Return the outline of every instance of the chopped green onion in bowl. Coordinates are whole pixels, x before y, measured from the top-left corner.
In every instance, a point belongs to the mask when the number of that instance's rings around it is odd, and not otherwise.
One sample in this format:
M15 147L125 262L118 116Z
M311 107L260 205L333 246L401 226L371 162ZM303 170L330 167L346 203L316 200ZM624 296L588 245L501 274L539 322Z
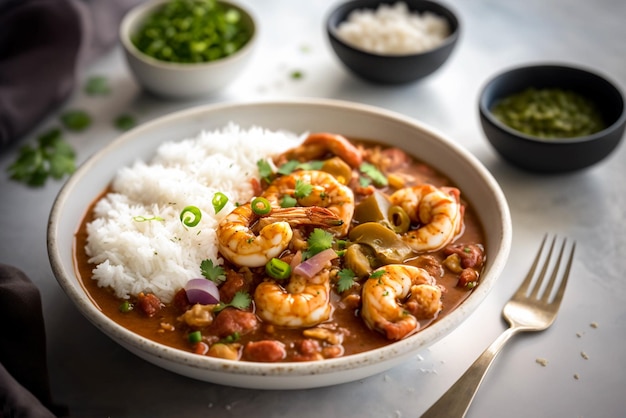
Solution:
M232 55L243 47L251 38L252 34L250 29L243 19L239 10L227 4L214 0L170 0L164 4L146 19L131 39L132 43L143 53L158 60L177 63L200 63L214 61Z

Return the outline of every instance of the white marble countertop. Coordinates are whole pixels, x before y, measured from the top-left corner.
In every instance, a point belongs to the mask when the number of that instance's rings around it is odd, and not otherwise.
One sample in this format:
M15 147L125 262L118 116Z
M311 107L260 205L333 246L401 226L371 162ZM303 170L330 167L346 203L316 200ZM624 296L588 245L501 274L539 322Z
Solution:
M237 82L216 96L193 102L160 100L141 91L129 71L119 46L84 71L83 77L105 75L114 89L106 98L87 97L78 89L63 108L82 108L94 115L94 125L86 132L67 136L83 161L118 135L111 120L121 112L133 113L140 123L193 105L240 100L257 100L294 97L325 97L366 103L399 112L429 124L473 152L496 177L509 201L513 223L512 251L503 275L480 308L451 334L401 366L362 381L312 390L282 391L245 390L210 384L182 377L145 362L111 341L81 316L56 283L49 266L46 249L47 216L62 182L50 182L43 188L33 190L7 179L6 168L15 159L16 149L0 155L0 214L0 261L22 269L41 288L48 341L49 362L54 400L68 405L75 417L195 417L199 416L318 417L360 416L385 417L417 417L436 401L505 327L500 310L521 280L545 231L577 239L577 258L557 323L542 333L519 335L498 357L467 416L472 417L617 417L626 414L626 287L623 282L626 263L626 147L622 146L610 157L591 169L566 175L544 176L527 173L508 165L495 154L481 132L477 109L478 93L486 80L503 68L521 63L548 61L587 65L611 77L623 90L626 85L626 3L619 0L584 1L580 0L471 0L450 2L461 18L462 37L451 58L440 71L418 83L394 87L375 86L359 80L345 70L332 53L324 31L324 18L335 1L246 0L261 21L261 42L250 66ZM53 114L36 129L39 133L57 122L58 114ZM292 79L291 71L301 71L302 79ZM536 358L547 359L547 366L538 365Z

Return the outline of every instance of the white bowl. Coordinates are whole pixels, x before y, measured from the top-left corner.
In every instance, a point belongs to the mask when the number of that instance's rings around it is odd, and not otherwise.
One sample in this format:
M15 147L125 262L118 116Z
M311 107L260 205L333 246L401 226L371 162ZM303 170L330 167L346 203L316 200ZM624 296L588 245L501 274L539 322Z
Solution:
M448 334L468 317L486 297L503 269L509 253L512 233L510 215L506 200L496 181L474 156L450 140L419 122L401 115L370 106L331 100L315 99L286 101L213 105L194 108L168 115L140 126L122 135L84 163L66 183L54 203L49 221L48 248L51 265L59 284L85 317L111 338L137 355L168 370L197 379L232 386L262 389L299 389L326 386L365 378L396 366ZM459 307L429 327L408 338L369 352L316 362L272 363L237 362L197 355L158 344L127 330L108 318L91 302L75 273L72 248L75 232L88 207L108 185L120 168L131 165L136 159L149 160L158 146L165 141L194 137L202 130L220 129L231 121L245 128L260 126L274 130L284 129L296 133L311 131L330 131L357 138L369 138L405 149L443 172L457 185L472 204L484 227L487 259L481 283Z
M129 67L138 82L147 90L162 97L174 99L193 99L208 95L217 91L232 83L243 70L249 61L257 42L258 34L258 24L251 11L232 1L219 1L240 10L243 19L252 31L252 37L242 48L230 56L214 61L203 63L174 63L158 60L147 55L137 49L130 39L132 34L136 33L148 15L152 13L159 7L170 0L151 0L137 6L129 11L123 19L120 26L119 35Z

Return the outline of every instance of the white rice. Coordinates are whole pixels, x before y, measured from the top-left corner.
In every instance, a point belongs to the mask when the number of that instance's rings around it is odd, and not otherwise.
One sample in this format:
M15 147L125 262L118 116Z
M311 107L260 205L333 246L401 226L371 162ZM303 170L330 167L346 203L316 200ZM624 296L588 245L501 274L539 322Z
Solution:
M253 196L253 189L249 180L253 177L259 178L257 163L258 159L267 159L301 142L302 138L288 132L271 131L256 127L245 131L232 123L220 130L200 133L197 137L163 144L157 149L155 157L148 163L138 160L133 166L121 169L113 180L112 190L95 205L95 219L87 225L86 253L90 257L89 262L97 265L93 271L93 277L101 287L111 287L121 299L143 292L152 292L165 302L170 301L176 290L184 286L190 278L201 277L200 264L204 259L210 259L219 264L215 229L220 220L234 208L235 204L249 201ZM182 209L189 205L196 206L202 210L201 222L195 227L187 227L179 220ZM216 192L223 192L229 199L229 204L216 215L211 201Z
M446 19L431 12L412 13L405 2L399 2L392 5L382 3L376 10L368 9L361 9L351 12L346 20L338 26L337 31L341 39L350 44L366 51L384 55L409 54L423 52L437 47L448 37L450 29Z

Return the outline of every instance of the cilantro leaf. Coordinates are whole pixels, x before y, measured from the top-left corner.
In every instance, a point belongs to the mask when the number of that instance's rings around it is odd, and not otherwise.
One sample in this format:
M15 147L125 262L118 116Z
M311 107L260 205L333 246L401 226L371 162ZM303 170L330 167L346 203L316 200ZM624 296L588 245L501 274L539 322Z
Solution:
M386 177L377 167L370 163L364 162L359 168L362 174L366 175L368 177L373 181L376 186L381 187L385 186L389 183Z
M75 162L75 153L72 147L63 140L60 129L55 128L44 133L38 137L36 145L27 145L21 148L17 158L7 169L8 174L12 180L18 181L32 187L38 187L43 186L49 177L56 179L60 179L66 174L70 174L74 172L76 167Z
M296 160L290 160L278 167L278 173L282 175L288 175L292 173L293 171L297 169L300 163Z
M308 237L307 241L308 245L308 249L304 252L303 256L305 259L313 256L324 250L331 248L333 243L333 235L329 232L323 229L319 228L315 228Z
M381 269L382 270L377 270L371 273L369 277L370 278L378 279L384 275L385 271Z
M122 114L117 117L113 120L114 125L118 130L122 131L126 131L131 129L136 126L136 122L135 118L131 115L127 114Z
M271 177L273 173L273 172L272 168L267 160L265 160L261 159L257 161L257 166L259 173L260 177L267 182L271 182Z
M49 155L49 173L51 177L58 180L62 178L67 173L73 173L76 168L74 156L72 149L67 150L63 145L58 146L60 147L56 147L56 151Z
M345 268L340 270L338 274L337 290L341 293L349 289L356 284L355 278L356 276L354 272L350 269Z
M200 268L202 275L213 282L219 285L219 284L223 283L226 279L224 268L218 265L214 265L212 259L206 259L201 262Z
M299 164L298 167L299 168L303 170L321 170L324 164L324 161L316 160L310 160L312 161L304 162Z
M60 115L60 119L65 128L71 131L83 131L91 125L91 118L88 113L82 110L69 110Z
M324 164L324 161L314 160L307 162L300 162L296 160L289 160L278 168L278 173L282 175L288 175L298 169L305 170L321 170Z
M235 294L229 305L238 309L246 309L250 306L251 300L251 298L249 294L245 292L239 291L235 293Z
M297 200L289 195L285 195L281 198L280 205L283 208L288 208L295 207L297 204Z
M241 291L237 291L233 297L230 303L225 303L221 302L215 307L213 311L217 313L228 307L232 307L237 309L244 310L250 306L251 302L251 298L248 293Z
M299 179L297 181L296 179L294 195L297 199L303 198L308 196L312 193L313 187L310 183L307 183Z
M87 80L85 85L84 90L86 94L91 96L102 95L108 95L111 91L107 78L103 76L92 76Z

